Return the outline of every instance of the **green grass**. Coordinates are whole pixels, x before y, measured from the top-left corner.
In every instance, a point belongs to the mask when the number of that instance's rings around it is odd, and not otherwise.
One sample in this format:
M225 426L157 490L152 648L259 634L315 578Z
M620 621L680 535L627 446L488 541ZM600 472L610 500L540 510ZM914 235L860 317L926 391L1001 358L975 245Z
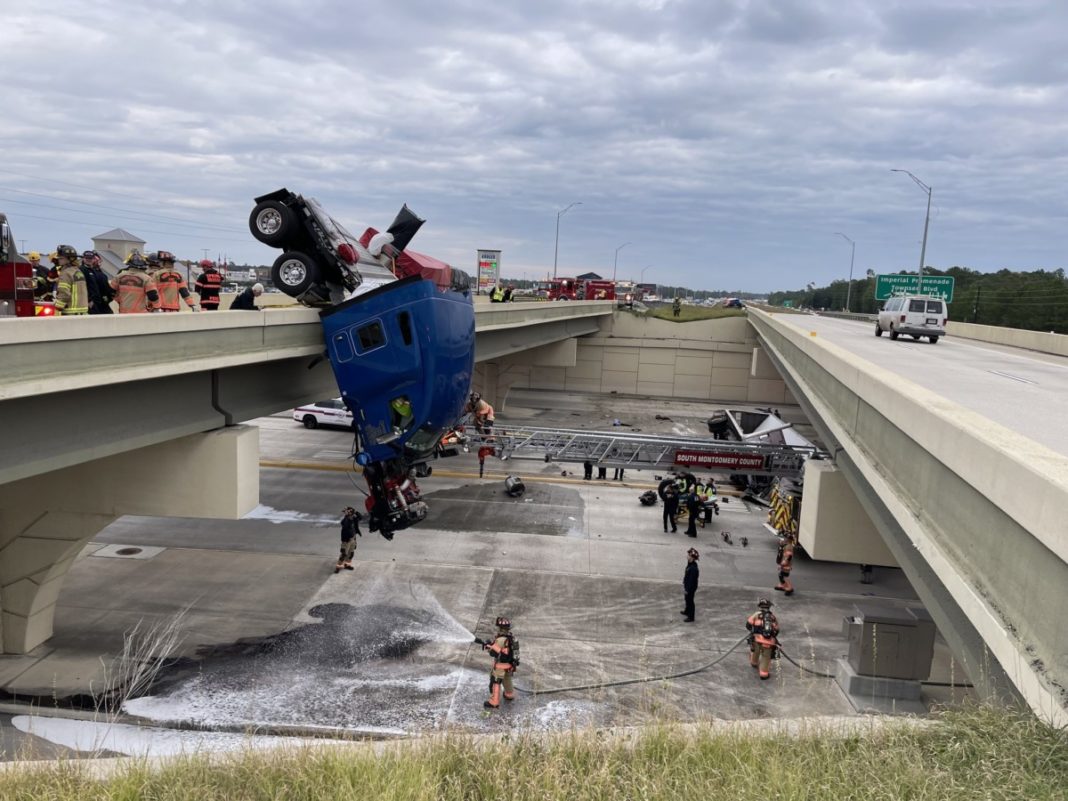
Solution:
M677 322L688 322L697 320L718 319L729 317L745 317L745 309L716 307L706 307L682 305L679 317L673 317L671 305L648 309L645 316Z
M554 737L507 735L478 739L454 736L422 744L389 746L383 754L334 746L274 755L247 753L224 759L185 758L155 769L135 761L108 781L92 781L79 772L80 763L58 763L50 769L11 772L0 776L0 798L62 801L112 799L280 800L393 799L512 799L516 801L736 799L896 801L902 799L978 801L982 799L1064 799L1068 790L1068 736L1029 717L984 707L947 714L941 725L926 728L892 725L874 734L835 736L717 733L709 727L655 727L620 738L584 730Z

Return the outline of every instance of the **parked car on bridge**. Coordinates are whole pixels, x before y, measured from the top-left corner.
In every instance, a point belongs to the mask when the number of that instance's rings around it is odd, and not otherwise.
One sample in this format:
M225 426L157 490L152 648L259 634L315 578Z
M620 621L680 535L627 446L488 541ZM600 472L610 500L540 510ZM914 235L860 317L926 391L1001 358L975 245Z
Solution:
M353 415L341 398L319 401L296 408L293 412L293 420L302 422L306 429L314 429L321 425L344 427L351 429L353 424Z

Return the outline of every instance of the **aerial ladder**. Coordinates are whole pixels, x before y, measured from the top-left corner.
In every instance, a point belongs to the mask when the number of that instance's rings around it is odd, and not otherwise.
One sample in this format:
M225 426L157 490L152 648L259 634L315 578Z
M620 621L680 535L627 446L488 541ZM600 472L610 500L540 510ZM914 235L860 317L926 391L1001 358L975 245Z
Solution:
M588 462L604 467L692 472L696 470L715 473L773 476L800 479L806 460L816 455L816 448L769 443L722 440L694 436L686 437L620 432L609 432L531 427L503 427L480 439L494 448L496 455L503 460L534 460L546 462Z

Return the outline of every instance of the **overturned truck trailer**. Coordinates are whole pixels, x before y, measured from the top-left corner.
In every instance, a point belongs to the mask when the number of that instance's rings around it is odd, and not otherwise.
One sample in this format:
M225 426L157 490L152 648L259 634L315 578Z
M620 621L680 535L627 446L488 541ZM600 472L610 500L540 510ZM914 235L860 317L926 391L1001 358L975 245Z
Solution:
M272 267L272 280L281 291L320 311L328 355L344 402L353 414L355 431L354 462L361 467L370 492L365 504L372 528L391 540L394 532L424 520L428 511L415 479L421 467L434 453L442 436L460 419L470 388L474 359L475 324L469 277L441 261L405 249L424 221L404 206L386 232L369 228L357 239L327 213L318 202L283 189L257 198L248 224L257 240L284 250Z

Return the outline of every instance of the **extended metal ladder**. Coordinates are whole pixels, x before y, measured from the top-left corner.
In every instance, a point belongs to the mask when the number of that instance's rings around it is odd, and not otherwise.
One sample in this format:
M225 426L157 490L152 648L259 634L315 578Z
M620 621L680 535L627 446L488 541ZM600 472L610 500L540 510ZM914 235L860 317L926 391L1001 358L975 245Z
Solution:
M484 443L493 446L501 459L538 460L548 462L591 462L599 466L611 467L701 471L717 473L800 477L805 461L816 453L816 448L763 443L732 441L698 437L679 437L640 434L526 427L503 427L494 430Z

